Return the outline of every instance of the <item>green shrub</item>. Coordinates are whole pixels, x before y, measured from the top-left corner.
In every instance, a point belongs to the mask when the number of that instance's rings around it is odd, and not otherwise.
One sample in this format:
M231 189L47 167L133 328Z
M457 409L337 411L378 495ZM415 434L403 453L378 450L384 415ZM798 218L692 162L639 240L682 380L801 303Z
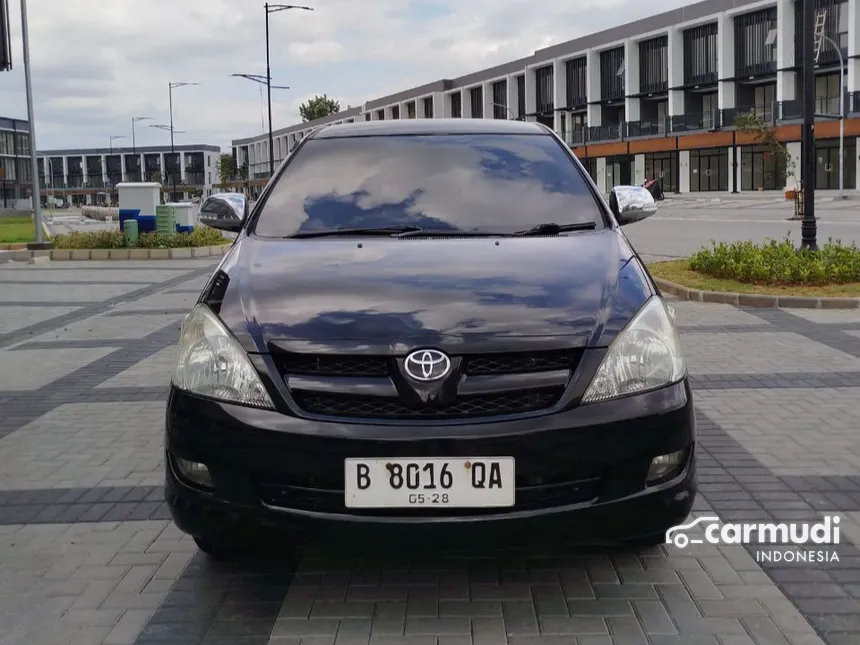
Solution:
M228 243L219 230L203 226L198 226L190 233L176 233L165 235L160 235L156 233L140 233L136 248L169 248L215 246ZM123 233L117 230L101 231L74 231L68 234L58 235L52 239L56 249L116 249L128 247Z
M849 246L842 245L841 241L829 239L815 251L796 249L787 237L781 241L771 240L758 244L748 241L730 243L713 241L710 248L704 247L690 257L689 265L691 270L717 278L734 280L743 283L773 285L816 285L860 282L860 249L853 243Z

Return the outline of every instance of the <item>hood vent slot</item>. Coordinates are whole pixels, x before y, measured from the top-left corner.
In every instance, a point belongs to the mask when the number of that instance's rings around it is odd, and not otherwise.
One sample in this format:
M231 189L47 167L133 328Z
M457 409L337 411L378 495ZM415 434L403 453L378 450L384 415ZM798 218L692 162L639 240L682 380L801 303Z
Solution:
M220 310L230 279L228 275L219 269L210 281L201 298L201 302L207 305L215 314L219 314Z

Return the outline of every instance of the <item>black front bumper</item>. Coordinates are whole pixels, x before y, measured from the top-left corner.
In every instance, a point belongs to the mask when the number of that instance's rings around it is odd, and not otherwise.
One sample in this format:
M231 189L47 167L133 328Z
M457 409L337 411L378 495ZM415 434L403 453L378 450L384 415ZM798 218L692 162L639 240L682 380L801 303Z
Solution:
M687 380L668 388L540 417L505 422L403 427L310 421L278 413L209 401L171 388L166 417L166 498L178 528L194 536L225 535L282 529L314 532L346 528L445 527L453 524L462 529L524 528L528 532L563 529L570 537L596 541L632 539L661 532L686 520L695 496L695 422L690 388ZM382 457L511 456L516 459L517 481L516 506L503 509L464 509L369 511L346 508L342 500L345 457ZM645 478L653 457L685 449L688 457L681 468L648 486ZM214 488L205 490L184 479L176 470L174 456L208 465Z

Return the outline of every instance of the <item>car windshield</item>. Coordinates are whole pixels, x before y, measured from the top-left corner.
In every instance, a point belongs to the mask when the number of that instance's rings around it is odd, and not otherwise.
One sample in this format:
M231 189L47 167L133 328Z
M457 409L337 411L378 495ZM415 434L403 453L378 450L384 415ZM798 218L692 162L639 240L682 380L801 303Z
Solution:
M507 234L543 223L571 224L594 222L599 228L602 224L601 212L582 172L564 151L561 144L551 135L471 134L467 135L393 136L364 136L308 140L277 179L254 226L253 234L266 237L285 237L303 232L347 228L413 226L428 230L482 230Z

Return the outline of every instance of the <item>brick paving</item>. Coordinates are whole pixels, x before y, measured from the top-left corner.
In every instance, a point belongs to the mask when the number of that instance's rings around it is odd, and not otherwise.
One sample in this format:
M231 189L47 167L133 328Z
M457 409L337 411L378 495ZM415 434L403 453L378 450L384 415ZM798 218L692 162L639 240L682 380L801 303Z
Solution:
M840 513L843 527L838 563L758 562L758 546L663 546L646 549L576 549L547 540L493 545L408 545L385 552L365 542L321 542L290 560L271 553L242 563L212 563L170 523L163 501L161 436L169 360L181 322L215 262L200 260L128 263L65 262L47 266L2 265L0 273L0 645L191 645L347 645L351 644L518 645L736 645L860 644L860 509L860 311L744 310L727 305L673 302L688 356L698 406L700 494L693 516L719 516L724 522L817 520L824 514Z

